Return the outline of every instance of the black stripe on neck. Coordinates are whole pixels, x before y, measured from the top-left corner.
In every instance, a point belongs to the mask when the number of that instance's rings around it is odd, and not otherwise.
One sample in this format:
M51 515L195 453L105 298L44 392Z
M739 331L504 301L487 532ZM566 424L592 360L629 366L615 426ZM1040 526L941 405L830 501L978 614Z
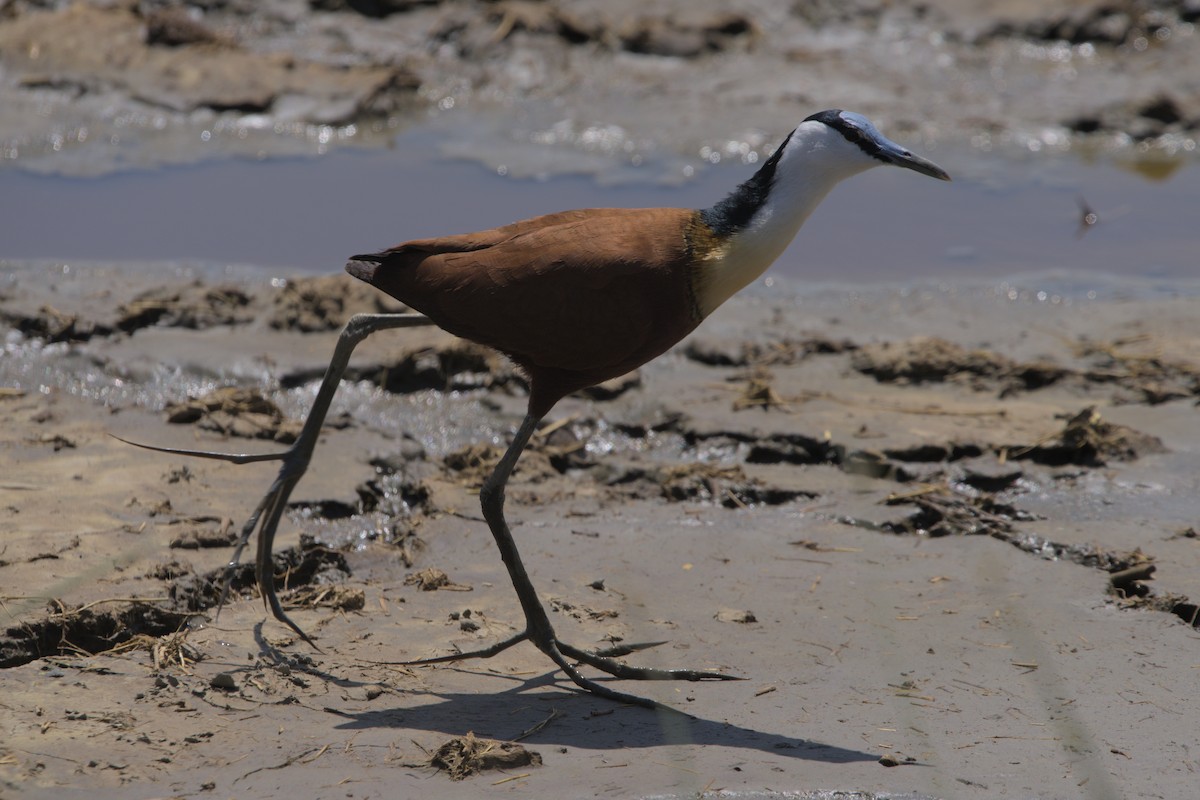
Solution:
M784 150L791 138L790 134L753 176L735 188L730 194L710 208L700 211L701 220L719 237L728 237L744 229L756 213L765 203L773 185L777 165Z

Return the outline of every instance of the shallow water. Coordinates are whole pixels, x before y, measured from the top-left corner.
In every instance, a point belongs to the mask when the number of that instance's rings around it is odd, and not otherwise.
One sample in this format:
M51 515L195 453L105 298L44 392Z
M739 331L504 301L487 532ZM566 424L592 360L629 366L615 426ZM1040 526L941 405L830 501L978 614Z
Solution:
M210 161L190 166L128 171L97 178L74 178L0 170L0 218L5 221L0 257L157 262L173 260L262 265L282 273L338 271L346 256L408 239L481 229L564 208L598 206L702 206L710 204L755 170L753 164L669 161L617 167L623 180L609 186L589 175L572 175L559 158L550 177L517 179L483 166L468 154L445 155L436 128L404 131L387 150L340 150L321 157ZM928 152L956 177L949 185L899 170L876 170L838 187L814 215L771 274L817 282L900 283L923 279L997 282L1028 273L1052 273L1072 291L1087 293L1093 281L1112 276L1146 282L1156 291L1191 293L1183 284L1200 276L1193 216L1200 203L1200 170L1185 160L1146 170L1059 154L1015 160L968 150ZM1082 225L1081 197L1097 215L1096 225Z

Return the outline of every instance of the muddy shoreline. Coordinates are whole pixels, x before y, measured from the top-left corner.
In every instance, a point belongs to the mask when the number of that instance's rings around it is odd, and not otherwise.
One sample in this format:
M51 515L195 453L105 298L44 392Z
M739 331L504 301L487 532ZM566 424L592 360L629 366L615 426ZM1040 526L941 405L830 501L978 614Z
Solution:
M321 645L316 652L266 614L243 565L219 619L215 607L240 528L274 477L272 464L238 466L145 452L115 439L238 452L277 451L296 435L341 326L352 313L395 308L343 275L302 276L184 263L0 262L0 709L0 797L412 796L432 792L463 797L793 797L1098 798L1183 797L1194 791L1200 586L1200 425L1200 291L1185 282L1061 280L1063 291L992 281L817 288L774 279L737 297L670 353L631 376L561 403L513 477L508 512L530 571L561 635L580 647L663 641L631 662L727 671L746 681L629 687L685 712L667 716L579 695L533 647L517 647L490 661L412 670L394 662L482 646L514 633L522 617L478 509L477 487L524 411L525 383L504 360L431 329L381 334L360 347L276 542L276 583L289 612ZM752 164L804 115L831 105L861 110L923 154L955 147L1022 159L1077 152L1163 175L1194 157L1200 95L1195 3L880 2L706 3L269 0L265 2L46 2L0 1L0 149L5 167L58 176L98 176L213 159L318 155L340 147L388 147L410 125L438 131L440 152L516 176L574 174L679 182L707 163Z
M9 331L4 364L4 585L5 787L19 796L152 796L208 793L276 796L316 784L366 796L421 790L459 769L461 796L654 794L855 788L868 797L908 792L930 797L1053 796L1139 796L1186 792L1200 566L1195 507L1200 332L1196 298L1070 300L1056 304L961 291L739 297L670 355L601 393L564 402L553 427L518 468L509 496L516 533L558 627L577 644L668 640L634 660L733 671L746 683L636 687L693 715L672 720L572 693L530 647L457 668L407 669L381 663L477 646L510 634L520 617L473 495L523 408L523 383L502 360L433 331L398 333L364 345L281 533L275 566L284 603L323 648L317 653L265 616L243 570L218 621L213 606L237 530L270 480L271 466L239 467L138 451L109 436L243 452L279 448L301 418L342 320L378 302L342 276L276 283L167 280L79 265L69 282L51 268L13 265L0 304ZM518 743L542 762L467 742L466 735Z
M1080 151L1102 157L1151 162L1193 157L1200 118L1200 69L1195 28L1200 11L1190 2L1075 3L961 2L745 3L732 12L718 4L673 0L648 7L638 2L482 2L345 3L288 1L174 4L161 2L38 3L15 0L0 5L0 150L5 164L39 172L83 175L233 156L317 155L338 147L385 147L398 130L439 119L443 152L516 175L631 172L678 180L687 165L757 158L813 109L842 106L868 114L900 139L929 151L942 144L1010 154Z

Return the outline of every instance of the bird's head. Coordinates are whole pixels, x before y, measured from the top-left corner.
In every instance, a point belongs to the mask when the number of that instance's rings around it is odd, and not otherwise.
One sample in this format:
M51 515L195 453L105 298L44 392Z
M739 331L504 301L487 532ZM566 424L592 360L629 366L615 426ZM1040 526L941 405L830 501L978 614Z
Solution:
M820 112L807 117L792 135L797 146L813 151L821 151L821 160L832 170L844 171L844 177L881 164L888 164L909 169L934 178L949 181L950 177L943 169L883 136L875 126L863 115L852 112L834 109Z

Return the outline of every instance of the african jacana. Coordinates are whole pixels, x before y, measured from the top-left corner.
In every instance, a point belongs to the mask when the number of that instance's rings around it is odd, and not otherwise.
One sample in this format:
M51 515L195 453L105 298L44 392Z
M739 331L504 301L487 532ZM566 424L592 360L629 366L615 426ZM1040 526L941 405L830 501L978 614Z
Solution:
M613 658L649 645L635 645L602 653L584 651L558 639L523 564L504 516L505 486L518 459L543 416L566 394L629 372L668 350L732 295L761 275L789 244L807 217L837 183L872 167L889 164L948 181L946 171L883 137L864 116L832 109L807 117L750 178L709 209L591 209L559 212L472 234L410 241L379 253L353 256L346 270L423 314L357 315L345 327L299 440L281 454L245 455L152 448L240 462L282 459L280 475L246 524L234 562L262 517L255 568L259 587L275 617L312 642L282 610L274 591L270 560L273 538L290 492L308 466L322 421L354 346L369 334L382 329L429 324L504 353L526 373L530 387L527 412L510 445L480 490L482 509L520 601L527 622L523 632L482 650L411 662L425 664L494 655L527 639L550 657L578 686L604 697L651 706L657 703L610 689L581 675L568 657L622 679L722 680L732 677L711 671L635 669Z

